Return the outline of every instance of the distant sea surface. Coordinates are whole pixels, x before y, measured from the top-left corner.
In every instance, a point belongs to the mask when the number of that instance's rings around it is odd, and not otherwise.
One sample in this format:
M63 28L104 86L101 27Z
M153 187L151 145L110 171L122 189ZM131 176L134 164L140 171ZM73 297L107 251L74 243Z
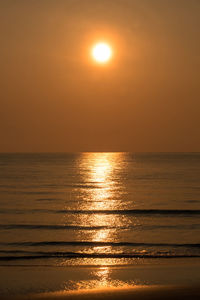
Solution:
M61 264L91 264L99 263L98 259L107 259L110 264L114 258L116 263L132 263L132 259L137 258L183 257L200 256L200 154L142 154L120 153L85 153L81 154L0 154L0 262L24 263Z
M200 258L200 153L72 153L70 154L0 154L0 265L13 266L109 266L133 265L139 261L154 261L161 259L169 260L173 258L181 259Z

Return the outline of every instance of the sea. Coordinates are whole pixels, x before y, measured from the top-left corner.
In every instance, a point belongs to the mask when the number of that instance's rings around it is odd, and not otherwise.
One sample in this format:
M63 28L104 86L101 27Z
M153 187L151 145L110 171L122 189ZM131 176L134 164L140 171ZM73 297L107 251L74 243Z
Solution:
M200 278L199 264L200 260L200 153L91 153L0 153L0 294L42 292L116 286L160 283L161 278L169 283L182 280L186 282L199 282Z

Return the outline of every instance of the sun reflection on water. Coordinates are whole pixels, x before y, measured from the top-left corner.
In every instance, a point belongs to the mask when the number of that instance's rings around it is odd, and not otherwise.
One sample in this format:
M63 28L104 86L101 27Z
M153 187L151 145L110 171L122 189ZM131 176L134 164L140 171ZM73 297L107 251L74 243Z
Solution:
M88 158L89 159L88 164L88 177L86 180L89 182L94 183L94 188L89 191L90 195L88 195L90 199L94 201L95 202L91 202L92 207L89 209L109 209L108 204L104 203L108 199L113 198L114 191L114 183L112 179L112 176L114 176L116 160L115 154L113 157L113 154L109 153L91 153Z
M95 245L95 242L117 242L118 227L123 226L124 220L120 215L99 213L101 211L120 210L121 201L119 191L120 182L115 179L120 177L118 174L119 170L122 170L123 153L85 153L81 155L79 163L81 182L80 194L80 198L78 210L86 212L83 214L81 213L76 215L76 223L82 226L95 227L104 227L92 230L91 230L84 236L83 241L91 242L91 246L86 246L78 251L82 253L95 254L107 254L120 251L111 246L99 245ZM78 283L78 288L94 288L123 286L125 282L120 282L111 280L110 275L111 270L109 266L113 266L119 264L118 260L114 258L101 258L97 256L96 258L85 258L74 261L75 266L78 262L82 265L96 265L95 271L92 271L95 279L90 281ZM120 258L121 264L125 264L126 262L121 259ZM88 211L94 211L94 213L87 214ZM80 239L84 233L80 231Z
M115 195L116 189L115 184L113 179L117 170L117 164L120 154L116 153L89 153L87 157L85 162L87 165L88 169L86 181L93 183L96 188L90 189L88 197L91 201L89 210L113 210L118 209L115 199ZM113 239L114 230L110 230L107 228L93 232L92 241L108 241ZM104 216L106 215L97 214L93 216L93 220L95 224L102 224L106 226L111 227L116 223L115 221L116 215L109 216L111 215Z
M102 200L113 199L115 195L114 196L115 186L115 179L118 168L117 166L120 160L122 153L88 153L83 155L81 163L81 168L85 169L84 178L83 177L84 182L92 185L92 189L88 189L88 195L90 200Z
M92 181L100 183L100 182L105 183L105 179L106 180L113 169L113 159L109 159L109 154L104 154L104 153L99 156L96 155L98 154L93 154L95 155L93 159L91 159L91 177Z

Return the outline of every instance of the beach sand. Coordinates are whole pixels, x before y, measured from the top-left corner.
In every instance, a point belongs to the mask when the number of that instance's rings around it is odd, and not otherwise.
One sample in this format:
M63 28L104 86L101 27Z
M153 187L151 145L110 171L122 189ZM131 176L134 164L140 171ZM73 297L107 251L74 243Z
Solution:
M196 286L190 286L186 287L180 286L140 286L138 287L125 289L125 288L114 288L108 289L110 288L95 290L85 290L69 292L63 292L47 293L31 295L22 296L18 297L0 298L2 300L12 299L15 300L60 300L69 299L80 300L78 299L85 300L89 300L94 299L98 300L105 299L103 300L116 299L114 300L122 299L127 300L131 299L138 300L154 300L159 299L166 300L164 299L177 300L191 299L193 300L200 299L200 288Z

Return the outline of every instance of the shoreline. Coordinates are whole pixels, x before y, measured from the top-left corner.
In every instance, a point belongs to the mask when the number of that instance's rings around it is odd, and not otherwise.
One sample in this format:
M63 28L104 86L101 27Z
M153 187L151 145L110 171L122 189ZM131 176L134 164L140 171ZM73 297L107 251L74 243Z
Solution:
M92 298L99 299L104 298L108 299L117 298L119 294L127 299L149 299L169 299L164 296L170 292L170 299L186 299L184 294L191 295L196 293L200 300L200 288L199 290L200 274L199 270L200 264L200 259L193 259L188 261L182 260L175 260L169 264L165 260L155 264L152 262L148 264L141 263L130 266L61 266L24 266L1 266L0 291L0 299L26 300L55 299L77 299L85 297L86 300Z

